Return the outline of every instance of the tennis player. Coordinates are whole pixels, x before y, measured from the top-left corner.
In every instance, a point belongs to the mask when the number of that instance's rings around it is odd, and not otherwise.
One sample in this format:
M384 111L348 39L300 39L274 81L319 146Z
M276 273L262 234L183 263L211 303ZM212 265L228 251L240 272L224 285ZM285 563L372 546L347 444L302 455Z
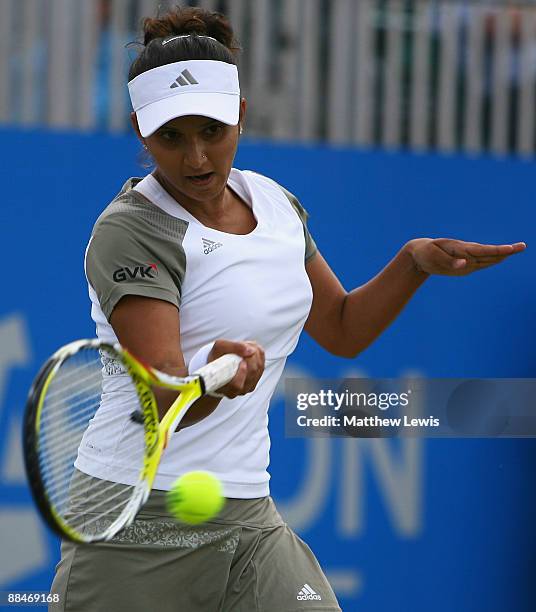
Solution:
M118 342L160 370L181 376L227 352L244 357L238 373L217 397L203 398L194 404L164 453L150 499L134 523L109 543L83 546L64 541L52 591L60 594L61 606L52 609L85 612L176 612L335 611L341 608L312 550L282 521L269 494L269 462L268 405L289 354L293 351L303 328L330 353L353 358L379 336L430 274L464 275L497 263L525 248L524 244L492 246L447 239L421 238L409 241L373 280L347 294L317 249L306 225L307 214L295 197L270 178L232 167L246 111L236 64L239 48L228 21L221 15L194 8L178 8L163 17L144 20L144 48L130 68L128 87L133 107L133 129L154 162L155 170L143 178L130 178L96 222L86 253L86 273L98 338ZM219 517L200 527L180 526L165 510L165 493L179 475L192 470L209 470L222 481L227 502ZM85 460L90 474L93 462L114 465L113 443L87 450ZM175 394L159 391L157 399L162 412L169 406ZM119 435L111 426L104 432L108 441Z

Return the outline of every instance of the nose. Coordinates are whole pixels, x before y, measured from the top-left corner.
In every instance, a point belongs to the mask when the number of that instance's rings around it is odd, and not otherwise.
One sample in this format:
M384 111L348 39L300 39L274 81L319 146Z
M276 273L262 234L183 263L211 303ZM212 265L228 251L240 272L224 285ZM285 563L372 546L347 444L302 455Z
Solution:
M184 152L184 161L187 168L191 168L193 170L197 170L201 169L206 160L206 156L203 150L202 143L196 140L194 140L186 144Z

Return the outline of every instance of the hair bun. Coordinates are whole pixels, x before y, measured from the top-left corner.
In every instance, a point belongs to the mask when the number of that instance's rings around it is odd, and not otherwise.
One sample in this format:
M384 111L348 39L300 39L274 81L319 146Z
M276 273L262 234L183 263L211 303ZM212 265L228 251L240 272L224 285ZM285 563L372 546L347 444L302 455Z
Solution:
M138 56L133 60L128 73L129 82L144 72L166 64L190 60L212 60L237 65L240 51L240 46L234 35L232 27L224 15L199 8L177 6L168 13L152 18L145 18L142 23L144 44ZM169 44L162 44L167 38L170 43L174 36L181 39Z
M223 15L200 8L192 7L177 7L170 12L160 17L154 18L146 18L143 22L144 42L146 46L154 39L170 37L176 35L198 34L213 37L230 50L234 52L239 51L240 47L236 40L230 23Z

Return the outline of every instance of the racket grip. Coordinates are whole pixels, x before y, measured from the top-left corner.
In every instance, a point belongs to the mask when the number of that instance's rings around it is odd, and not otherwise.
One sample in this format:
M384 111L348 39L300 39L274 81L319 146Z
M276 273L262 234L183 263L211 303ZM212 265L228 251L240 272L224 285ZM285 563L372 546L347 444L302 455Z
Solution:
M212 392L226 384L234 377L242 360L242 358L234 354L226 354L200 368L192 374L202 377L205 393Z

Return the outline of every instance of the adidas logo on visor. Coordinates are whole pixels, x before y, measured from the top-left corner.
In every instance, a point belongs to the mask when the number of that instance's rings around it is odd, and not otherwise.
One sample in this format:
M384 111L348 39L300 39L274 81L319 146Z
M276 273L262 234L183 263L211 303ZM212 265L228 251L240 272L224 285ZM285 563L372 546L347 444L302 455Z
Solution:
M170 85L170 88L175 88L180 86L195 85L199 83L187 68L181 72L178 78Z

